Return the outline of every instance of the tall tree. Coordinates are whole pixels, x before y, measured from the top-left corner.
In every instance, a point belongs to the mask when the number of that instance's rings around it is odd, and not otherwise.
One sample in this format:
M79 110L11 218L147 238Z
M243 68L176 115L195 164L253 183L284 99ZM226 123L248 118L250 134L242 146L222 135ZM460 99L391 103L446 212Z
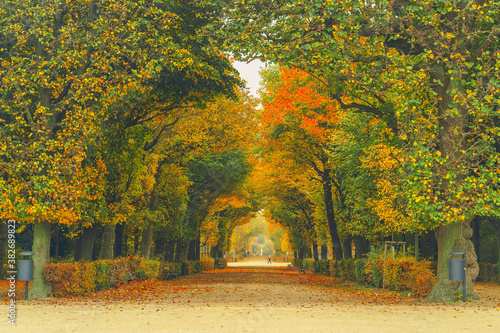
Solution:
M499 33L498 23L500 5L494 1L473 0L469 1L421 0L410 3L402 1L363 2L355 1L340 2L287 0L266 2L249 0L243 3L228 3L228 31L234 36L233 44L242 57L258 58L290 64L308 71L318 76L343 108L358 112L369 112L386 122L395 134L403 134L398 131L399 125L407 120L414 121L411 110L395 109L398 85L390 85L386 72L403 81L414 78L424 80L432 89L433 108L426 124L426 132L434 132L433 141L423 141L421 136L412 136L413 153L406 163L409 187L407 201L410 214L425 228L435 230L438 246L438 279L428 299L432 301L453 300L460 292L458 285L448 280L448 253L453 250L464 250L467 255L467 298L477 297L473 291L473 282L479 271L470 237L472 233L469 224L475 215L498 216L500 208L498 182L499 151L494 144L499 135L497 108L499 94L498 73ZM425 101L411 98L418 112L425 113L428 109L418 109ZM357 84L344 90L346 80Z
M51 288L42 277L43 267L49 260L51 222L71 224L79 221L83 212L81 202L93 199L92 173L81 167L83 158L92 154L89 148L103 128L119 122L124 129L150 119L152 109L157 115L171 111L171 106L181 105L187 101L200 102L208 96L220 93L231 95L238 81L227 57L220 53L217 42L201 32L206 26L216 24L218 7L206 4L174 2L128 1L119 4L105 0L56 1L32 2L11 0L0 3L0 77L2 81L0 147L3 152L0 185L1 217L36 223L33 250L35 254L35 277L30 297L46 297Z

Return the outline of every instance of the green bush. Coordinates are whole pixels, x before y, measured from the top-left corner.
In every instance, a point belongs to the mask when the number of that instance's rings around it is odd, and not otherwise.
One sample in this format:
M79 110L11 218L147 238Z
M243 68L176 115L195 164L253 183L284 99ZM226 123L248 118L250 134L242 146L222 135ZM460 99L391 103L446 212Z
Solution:
M108 289L114 287L114 285L111 285L110 279L109 268L109 261L107 260L100 260L92 262L95 272L95 276L94 280L95 290L98 291Z
M188 274L192 274L201 273L203 270L203 263L200 261L189 261L187 262L188 270Z
M321 274L329 276L330 274L329 263L331 262L327 259L324 259L317 261L317 266L318 270Z
M365 270L366 264L366 260L364 259L359 259L354 262L355 269L355 273L357 283L366 284L368 280L367 277Z
M159 277L162 279L166 280L169 273L175 273L180 275L181 273L181 263L163 262L161 264Z
M349 281L356 281L355 266L354 267L355 259L342 259L340 265L340 277L342 280Z
M160 269L160 265L161 265L159 261L149 260L140 260L138 264L134 266L135 273L135 277L140 280L143 280L157 278L159 277Z
M207 259L202 259L201 262L203 267L203 271L213 270L214 269L215 261L213 258L205 258Z
M331 261L329 262L330 276L339 278L340 276L340 262L334 259L328 261Z
M303 259L303 261L302 263L306 270L314 271L315 267L315 260L313 259Z

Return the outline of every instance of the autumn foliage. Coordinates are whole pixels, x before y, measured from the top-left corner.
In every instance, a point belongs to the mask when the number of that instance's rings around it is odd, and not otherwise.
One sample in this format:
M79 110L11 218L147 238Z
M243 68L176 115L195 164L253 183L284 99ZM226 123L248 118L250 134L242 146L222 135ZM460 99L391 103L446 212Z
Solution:
M405 292L418 297L424 297L428 295L432 288L436 279L435 273L431 268L431 261L417 261L413 258L404 256L390 257L384 261L383 256L377 255L371 255L364 259L320 260L316 262L312 259L306 259L302 260L296 259L293 261L294 267L305 267L306 269L319 272L325 275L335 277L345 281L352 281L364 285L379 288L385 287L389 290L400 292Z
M179 263L162 262L153 260L145 260L141 258L132 256L113 260L99 260L91 262L61 263L51 263L45 266L44 273L45 279L52 282L53 297L85 296L97 291L113 288L119 285L133 281L153 279L168 279L172 274L185 275L200 273L205 270L209 270L214 269L213 260L195 261L191 261Z

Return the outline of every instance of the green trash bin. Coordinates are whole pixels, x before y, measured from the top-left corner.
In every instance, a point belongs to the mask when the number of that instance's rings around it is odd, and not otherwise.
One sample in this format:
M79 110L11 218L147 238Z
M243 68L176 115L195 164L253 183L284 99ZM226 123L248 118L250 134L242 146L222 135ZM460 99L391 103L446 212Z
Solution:
M25 281L25 300L29 299L28 298L28 283L33 280L33 272L34 264L33 260L29 259L30 256L34 255L34 252L28 251L24 251L19 253L20 255L25 257L26 259L18 260L17 265L17 281Z
M465 252L461 251L453 251L448 254L452 255L457 256L457 255L463 257L460 259L449 259L449 280L461 280L463 285L463 300L465 303L466 295L466 279Z

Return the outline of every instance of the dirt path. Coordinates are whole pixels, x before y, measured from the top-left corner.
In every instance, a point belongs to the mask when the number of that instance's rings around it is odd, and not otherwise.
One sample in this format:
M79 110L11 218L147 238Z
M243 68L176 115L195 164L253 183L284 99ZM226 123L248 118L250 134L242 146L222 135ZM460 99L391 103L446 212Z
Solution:
M476 289L483 299L475 302L448 304L422 304L420 300L404 297L387 291L358 290L351 285L332 278L310 273L299 275L296 269L275 265L256 267L244 267L236 265L223 270L218 270L180 278L176 281L157 281L135 282L85 298L51 299L30 302L18 301L16 326L9 325L6 319L0 322L0 332L230 332L467 332L500 332L500 286L479 285Z

